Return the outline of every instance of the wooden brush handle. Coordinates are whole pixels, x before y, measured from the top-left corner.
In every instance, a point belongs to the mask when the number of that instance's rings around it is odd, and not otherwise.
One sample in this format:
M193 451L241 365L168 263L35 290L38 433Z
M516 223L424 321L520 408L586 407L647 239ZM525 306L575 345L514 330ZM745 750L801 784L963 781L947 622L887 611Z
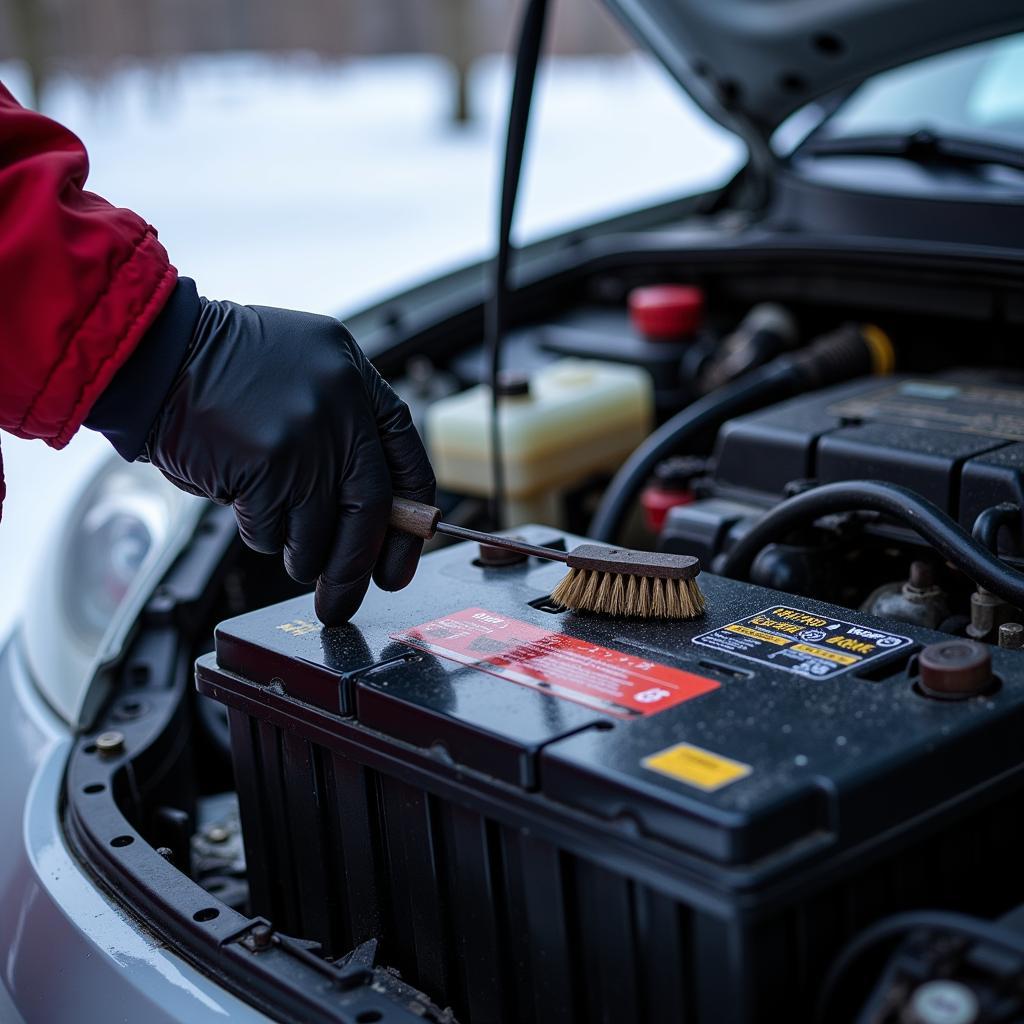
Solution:
M428 541L434 537L441 514L441 510L427 504L403 498L397 497L393 499L389 525L399 530Z
M489 534L440 521L442 512L433 506L403 498L393 498L390 526L426 540L432 539L437 532L461 540L475 542L483 545L513 550L526 555L565 563L569 557L567 553L553 548L530 544L520 538Z

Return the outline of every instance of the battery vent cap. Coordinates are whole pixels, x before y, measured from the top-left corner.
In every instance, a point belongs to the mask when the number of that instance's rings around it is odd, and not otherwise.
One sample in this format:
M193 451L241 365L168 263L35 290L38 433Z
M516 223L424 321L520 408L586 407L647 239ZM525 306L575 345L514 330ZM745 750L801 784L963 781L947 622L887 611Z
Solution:
M986 646L975 641L964 639L952 639L925 646L919 655L920 687L927 695L943 699L961 699L977 695L988 688L992 680L991 663L991 654Z

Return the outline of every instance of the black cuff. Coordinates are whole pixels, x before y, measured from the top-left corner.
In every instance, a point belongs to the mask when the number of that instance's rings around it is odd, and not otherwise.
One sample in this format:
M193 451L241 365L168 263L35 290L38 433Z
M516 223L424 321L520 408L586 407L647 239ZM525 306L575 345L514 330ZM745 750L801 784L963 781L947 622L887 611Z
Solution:
M150 429L185 357L201 310L201 302L194 282L188 278L179 278L176 286L165 306L151 325L128 360L123 364L94 405L83 425L103 434L125 461L134 461L143 451Z

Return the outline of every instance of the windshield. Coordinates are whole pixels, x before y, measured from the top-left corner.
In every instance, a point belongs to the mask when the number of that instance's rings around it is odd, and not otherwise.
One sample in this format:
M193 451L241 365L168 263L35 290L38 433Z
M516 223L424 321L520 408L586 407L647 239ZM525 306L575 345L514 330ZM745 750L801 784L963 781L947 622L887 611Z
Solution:
M870 78L844 99L813 136L817 139L835 139L928 131L936 135L970 139L1024 150L1024 34L1018 34L927 58Z

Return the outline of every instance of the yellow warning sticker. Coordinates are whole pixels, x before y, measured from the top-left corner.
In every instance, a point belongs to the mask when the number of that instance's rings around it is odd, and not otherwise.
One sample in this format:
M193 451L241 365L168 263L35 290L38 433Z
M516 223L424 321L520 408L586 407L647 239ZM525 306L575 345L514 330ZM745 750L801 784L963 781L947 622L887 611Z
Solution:
M713 792L751 774L753 770L751 766L687 743L680 743L645 758L641 763L645 768L694 786L707 792Z

